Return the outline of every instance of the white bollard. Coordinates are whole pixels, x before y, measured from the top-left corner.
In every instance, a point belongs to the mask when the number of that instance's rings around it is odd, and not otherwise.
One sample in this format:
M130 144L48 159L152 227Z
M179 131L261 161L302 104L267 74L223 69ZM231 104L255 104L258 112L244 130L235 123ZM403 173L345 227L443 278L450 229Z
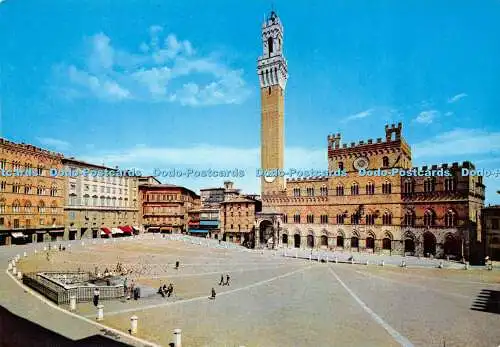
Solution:
M406 267L406 263L403 259L401 262L401 267Z
M438 264L438 268L442 269L444 266L443 265L443 261L440 261L439 266Z
M464 266L464 270L468 270L469 268L469 264L467 261Z
M69 243L67 247L70 248L71 248L72 245L70 244Z
M335 263L338 263L338 257L336 255L335 259Z
M37 254L37 249L35 249L34 252L34 254Z
M298 258L298 251L296 250L295 254L295 258Z
M97 318L95 318L99 321L102 321L104 319L104 315L103 310L104 306L102 305L98 305L97 308L98 309L97 314Z
M24 254L24 257L27 257L27 252L24 252L23 256Z
M20 257L20 256L18 253L16 256L16 261L19 261Z
M175 329L174 332L174 346L177 347L181 347L181 329Z
M12 271L12 267L13 267L11 262L9 262L8 267L9 272L11 269Z
M354 264L354 260L355 259L351 258L351 264Z
M22 280L22 274L19 270L19 272L17 272L17 278L18 280Z
M309 257L309 261L312 261L312 255L310 253Z
M44 250L45 251L47 251L47 247L45 245Z
M367 265L369 265L369 260L366 260L365 265L369 266Z
M12 270L12 273L14 276L17 275L17 268L14 266Z
M75 311L76 309L76 297L77 296L74 295L70 296L70 309L71 311Z
M382 260L380 264L382 266L386 265L385 264L384 260Z
M317 261L320 262L321 261L321 257L319 253L317 256Z
M130 318L131 322L131 328L130 333L133 335L137 334L138 326L138 317L134 315Z
M85 242L82 241L81 244L83 246L85 246Z
M329 260L329 256L327 253L326 257L326 261L328 264Z

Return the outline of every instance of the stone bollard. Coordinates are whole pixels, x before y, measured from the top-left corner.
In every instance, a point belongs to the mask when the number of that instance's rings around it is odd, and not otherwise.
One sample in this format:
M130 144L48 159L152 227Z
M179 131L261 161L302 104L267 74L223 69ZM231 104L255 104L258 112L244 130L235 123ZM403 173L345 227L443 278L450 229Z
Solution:
M97 318L95 318L99 321L102 321L104 319L104 315L103 311L104 305L98 305L97 308Z
M22 274L19 270L19 272L17 272L17 278L18 280L22 280Z
M366 260L365 265L369 266L367 265L369 265L369 260Z
M309 261L312 261L312 255L310 253L309 257Z
M295 254L295 258L298 258L298 251L296 250Z
M35 249L34 252L34 254L37 254L37 249Z
M177 347L181 347L181 329L175 329L174 332L174 346Z
M24 257L27 257L27 252L24 252L23 256L24 254Z
M443 262L444 261L440 261L438 267L438 268L442 269L444 267Z
M464 270L468 270L469 268L469 264L467 261L464 265Z
M9 262L8 266L8 270L11 271L13 267L11 262Z
M354 258L351 258L351 263L353 266L354 262Z
M402 267L406 267L406 263L404 259L403 261L402 259L400 267L401 266Z
M14 266L12 270L12 273L14 276L17 275L17 268Z
M321 261L321 257L319 253L317 256L317 261L320 262Z
M336 256L334 260L336 264L337 262L338 264L338 257Z
M83 246L85 246L85 242L82 241L81 244Z
M75 311L76 309L76 297L77 296L74 295L70 296L70 309L71 311Z
M67 247L68 249L71 248L72 245L70 244L69 243Z
M47 247L46 246L42 249L45 251L47 251Z
M131 322L131 328L130 333L133 335L137 334L138 326L138 317L134 315L130 318Z
M20 257L20 256L18 253L16 256L16 261L19 261Z
M385 264L384 260L382 260L380 264L380 266L384 266Z
M329 261L329 256L327 253L326 258L326 263L330 262Z

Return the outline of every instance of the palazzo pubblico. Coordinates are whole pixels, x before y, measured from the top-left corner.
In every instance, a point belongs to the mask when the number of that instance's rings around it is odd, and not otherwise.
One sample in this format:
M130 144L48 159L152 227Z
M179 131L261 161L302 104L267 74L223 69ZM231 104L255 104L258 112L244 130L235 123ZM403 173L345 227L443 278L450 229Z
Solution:
M385 126L385 137L343 145L340 134L329 135L327 139L328 171L344 170L346 176L314 177L288 180L284 177L261 177L262 213L257 215L255 240L257 247L267 245L316 249L325 249L388 254L443 257L447 256L458 259L474 257L475 242L480 240L477 222L484 203L484 187L481 177L462 176L462 168L474 169L473 164L469 162L435 165L427 167L412 168L411 148L402 135L402 123ZM261 169L268 170L284 168L284 96L288 74L287 63L283 54L283 26L274 11L262 26L263 55L258 59L258 69L261 97ZM423 171L450 172L451 176L441 175L405 177L400 175L376 176L362 176L358 173L361 169L370 170L414 169Z

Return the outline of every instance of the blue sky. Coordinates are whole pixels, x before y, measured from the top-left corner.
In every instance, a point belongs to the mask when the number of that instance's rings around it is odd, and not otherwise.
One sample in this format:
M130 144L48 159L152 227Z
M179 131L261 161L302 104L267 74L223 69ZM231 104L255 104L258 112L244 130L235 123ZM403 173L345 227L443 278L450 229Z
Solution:
M154 168L243 168L247 174L235 183L248 192L259 192L255 169L259 165L260 117L256 60L261 53L260 30L264 15L271 7L271 1L224 1L64 0L45 1L27 0L0 0L1 117L0 135L15 141L31 143L101 164L142 168L146 173ZM326 168L326 136L341 131L345 143L383 136L385 123L403 122L403 134L412 147L414 165L435 164L469 160L482 168L500 168L500 137L498 84L500 80L499 1L275 1L274 5L285 27L284 47L290 74L286 94L286 167ZM218 179L168 180L195 189L222 184ZM499 203L500 178L488 178L487 183L487 203Z

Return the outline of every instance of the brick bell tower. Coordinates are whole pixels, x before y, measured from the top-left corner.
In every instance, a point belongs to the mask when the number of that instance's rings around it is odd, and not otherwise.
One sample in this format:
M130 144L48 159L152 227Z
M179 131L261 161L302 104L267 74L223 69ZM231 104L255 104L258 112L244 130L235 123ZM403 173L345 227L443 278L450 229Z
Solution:
M261 97L261 169L265 170L280 169L284 169L284 98L286 83L288 78L287 63L283 54L283 27L280 20L275 11L272 11L269 16L262 25L262 35L263 55L259 57L257 71L259 77ZM262 197L279 194L284 191L286 182L284 177L261 177L261 193Z

